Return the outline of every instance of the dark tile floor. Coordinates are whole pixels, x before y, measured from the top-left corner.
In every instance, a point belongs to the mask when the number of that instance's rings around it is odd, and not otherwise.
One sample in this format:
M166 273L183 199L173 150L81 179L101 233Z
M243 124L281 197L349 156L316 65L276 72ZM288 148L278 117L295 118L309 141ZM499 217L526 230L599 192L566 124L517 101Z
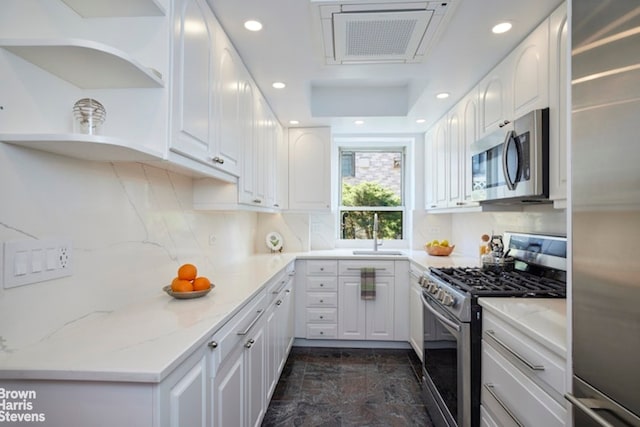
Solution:
M262 426L397 426L433 426L423 402L420 387L421 370L420 361L412 350L382 349L351 349L294 347L290 354L263 421Z

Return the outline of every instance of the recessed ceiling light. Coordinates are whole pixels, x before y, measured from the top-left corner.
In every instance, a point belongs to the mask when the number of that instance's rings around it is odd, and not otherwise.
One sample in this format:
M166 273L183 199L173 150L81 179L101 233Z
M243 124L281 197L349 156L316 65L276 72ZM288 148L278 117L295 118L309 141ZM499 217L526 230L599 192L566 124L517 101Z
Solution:
M437 99L445 99L449 97L450 95L450 94L446 92L441 92L443 93L438 93L436 96Z
M426 122L426 120L424 119L418 119L417 118L416 123L421 124Z
M354 123L356 125L360 125L364 124L364 121L362 120L355 120Z
M247 30L252 31L259 31L262 29L262 25L259 21L253 20L249 20L244 23L244 26Z
M291 120L290 119L289 124L294 125L298 125L299 123L299 121L297 120Z
M499 34L504 33L508 31L512 28L512 24L509 22L503 22L496 25L492 28L492 32L495 34Z
M273 88L278 89L282 89L286 87L286 84L283 82L274 82L272 85Z

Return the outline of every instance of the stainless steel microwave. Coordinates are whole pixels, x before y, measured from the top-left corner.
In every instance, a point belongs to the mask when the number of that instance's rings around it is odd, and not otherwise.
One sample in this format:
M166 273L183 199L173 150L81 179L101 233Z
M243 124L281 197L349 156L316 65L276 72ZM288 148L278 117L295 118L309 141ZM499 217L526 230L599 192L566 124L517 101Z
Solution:
M471 145L472 167L472 199L481 202L541 202L548 201L549 187L549 108L533 111L511 122L504 122L499 129L489 134Z

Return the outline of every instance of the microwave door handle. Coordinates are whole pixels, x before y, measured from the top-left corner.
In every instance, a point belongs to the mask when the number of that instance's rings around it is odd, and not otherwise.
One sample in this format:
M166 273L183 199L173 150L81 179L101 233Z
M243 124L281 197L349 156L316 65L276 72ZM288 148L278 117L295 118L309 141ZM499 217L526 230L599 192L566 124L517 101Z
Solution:
M518 151L517 142L517 137L514 131L509 131L507 135L503 144L502 157L503 174L505 179L506 184L509 190L515 190L519 177L519 173L521 157ZM512 178L509 173L508 162L508 151L510 144L512 140L515 141L516 157L517 164L516 165L516 170L515 177Z

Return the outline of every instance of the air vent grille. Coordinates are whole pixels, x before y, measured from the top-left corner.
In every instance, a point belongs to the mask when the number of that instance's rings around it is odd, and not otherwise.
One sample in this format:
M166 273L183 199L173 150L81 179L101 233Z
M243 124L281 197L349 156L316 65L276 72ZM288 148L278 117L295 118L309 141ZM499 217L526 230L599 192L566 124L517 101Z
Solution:
M435 39L442 29L442 23L451 11L450 2L436 1L420 1L408 2L392 1L382 2L349 0L342 4L336 4L336 0L311 0L319 3L318 8L322 29L326 62L330 64L373 63L402 63L421 62Z
M417 21L416 19L411 19L383 20L377 19L369 21L355 21L347 23L346 32L346 41L345 51L347 56L354 57L392 56L405 55L410 44L412 35L415 29Z

